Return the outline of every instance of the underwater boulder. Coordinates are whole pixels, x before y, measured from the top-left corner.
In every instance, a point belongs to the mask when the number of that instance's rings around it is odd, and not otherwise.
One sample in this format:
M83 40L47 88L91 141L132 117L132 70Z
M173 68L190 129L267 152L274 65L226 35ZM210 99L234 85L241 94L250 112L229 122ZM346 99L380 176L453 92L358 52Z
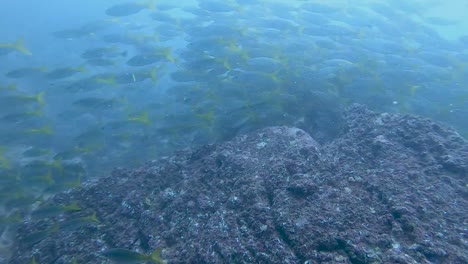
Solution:
M353 105L343 115L344 124L340 136L325 145L320 145L302 129L287 127L270 127L236 137L224 143L183 150L161 159L149 162L137 169L118 168L110 175L84 185L69 192L56 195L47 203L58 205L77 204L81 210L67 211L53 217L29 220L21 224L10 263L27 263L33 259L38 263L112 263L105 252L118 252L117 257L135 258L156 263L444 263L468 263L466 239L467 196L468 143L452 130L428 119L413 116L373 112L359 105Z

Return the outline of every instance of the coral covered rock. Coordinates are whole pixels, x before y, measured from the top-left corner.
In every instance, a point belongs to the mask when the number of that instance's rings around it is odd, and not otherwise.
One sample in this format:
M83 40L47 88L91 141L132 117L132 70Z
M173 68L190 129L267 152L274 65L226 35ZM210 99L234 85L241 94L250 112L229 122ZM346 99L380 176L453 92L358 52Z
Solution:
M457 133L427 119L411 116L372 112L360 106L352 106L344 115L345 124L341 135L329 144L321 146L303 130L286 127L271 127L234 138L230 141L193 150L180 151L169 157L150 162L135 170L119 168L110 175L88 183L77 189L54 196L47 204L63 205L78 203L82 211L67 211L57 216L26 221L20 228L11 263L26 263L33 258L39 263L111 263L102 252L115 248L122 248L148 255L156 249L161 249L161 257L168 263L468 263L468 250L466 225L468 202L467 176L468 168L468 144Z

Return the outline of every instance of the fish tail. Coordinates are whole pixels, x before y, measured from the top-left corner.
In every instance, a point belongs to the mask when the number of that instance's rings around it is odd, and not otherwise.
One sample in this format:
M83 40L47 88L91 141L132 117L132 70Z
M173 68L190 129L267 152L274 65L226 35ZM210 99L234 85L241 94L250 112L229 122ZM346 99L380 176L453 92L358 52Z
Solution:
M54 179L53 178L50 169L47 174L39 177L40 180L48 184L49 185L51 185L55 183Z
M97 219L96 212L92 212L94 213L92 215L88 217L90 221L97 222L95 223L99 223L101 222Z
M82 65L78 67L77 66L76 71L80 72L84 73L82 72L87 72L87 70L85 66L86 65Z
M51 127L49 126L44 126L39 132L46 135L52 135L53 133L53 131Z
M38 93L35 97L36 101L40 104L38 105L44 105L45 103L44 97L45 93L43 90L42 92Z
M139 122L146 125L150 125L151 123L151 122L149 118L149 113L147 112L145 112L138 116L132 116L128 119L131 121Z
M149 114L147 113L146 113L142 116L142 120L141 120L143 124L147 125L151 125L151 122L149 118Z
M24 42L22 38L21 38L12 44L12 48L26 55L32 55L32 54L29 50L24 47Z
M155 84L158 81L157 74L158 69L159 68L155 67L151 70L150 75L152 80Z
M154 262L153 263L163 264L167 263L165 261L161 259L161 249L159 248L152 252L152 254L150 256L150 261Z
M164 54L167 60L171 62L176 63L176 59L172 56L172 50L169 48L165 50L164 53L166 54Z

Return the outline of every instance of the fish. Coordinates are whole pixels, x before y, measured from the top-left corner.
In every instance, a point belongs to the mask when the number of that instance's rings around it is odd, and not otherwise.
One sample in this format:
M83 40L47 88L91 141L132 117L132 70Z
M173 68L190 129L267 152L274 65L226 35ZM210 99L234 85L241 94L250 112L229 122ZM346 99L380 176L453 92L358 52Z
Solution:
M111 16L116 17L120 17L129 16L138 13L143 10L146 9L154 9L155 7L154 1L148 1L143 3L135 2L130 2L118 4L112 6L106 9L105 14Z
M6 77L11 78L20 78L33 76L38 74L39 73L43 73L47 71L47 68L45 67L23 67L7 72L5 75Z
M31 157L36 157L45 156L51 154L52 152L51 150L47 149L38 148L34 147L30 147L21 154L25 157L33 158Z
M111 33L113 34L108 34L101 37L104 42L111 43L117 43L133 45L135 41L131 35L127 33Z
M106 99L98 97L87 97L85 98L79 99L75 101L72 103L74 106L86 109L106 109L111 108L116 105L116 100L112 99Z
M98 144L105 140L105 136L106 136L103 132L99 127L95 128L91 128L80 134L74 138L74 141L78 143L85 144ZM84 147L80 145L80 149L75 148L73 152L77 152L86 153L90 151L90 149L86 148L86 150L82 148Z
M248 60L244 67L245 70L253 72L253 71L267 73L272 73L276 72L280 70L282 66L281 61L266 57L257 57Z
M135 55L126 62L127 65L130 66L138 67L150 65L161 61L161 60L165 58L159 55Z
M121 73L115 76L114 75L115 81L119 84L131 84L141 82L147 79L151 79L155 84L157 81L157 73L163 68L161 67L154 67L150 70L146 69L137 71L133 71Z
M42 115L41 109L38 109L34 111L21 112L17 112L6 114L0 117L0 121L5 123L12 124L17 124L22 123L28 121L33 121L35 120Z
M68 29L57 31L52 33L53 36L60 39L68 39L68 40L81 38L85 36L92 36L93 34L93 32L89 32L89 31L79 28L77 29Z
M38 172L34 173L34 175L27 177L29 183L35 186L43 186L44 184L47 186L49 186L55 184L54 177L52 176L52 172L50 169L47 173L43 174L39 174Z
M94 66L98 66L103 67L112 66L117 64L116 62L108 59L102 58L96 58L92 59L88 59L86 62L86 64Z
M14 84L0 85L0 91L17 91L17 84L16 84L12 83Z
M8 53L8 52L13 51L18 51L23 54L28 55L32 55L31 51L30 51L26 48L25 48L23 39L21 38L18 39L18 40L12 43L0 43L0 52L4 50L5 51Z
M86 72L86 68L84 66L80 66L78 67L66 67L54 69L54 70L46 74L45 76L47 79L54 80L66 78L78 73Z
M171 79L177 82L188 82L199 81L202 77L203 79L203 75L200 74L200 72L189 69L180 69L182 70L175 71L171 73Z
M94 76L94 79L96 83L105 84L113 86L117 86L118 84L115 76L113 75L107 75L103 74L105 75L98 75Z
M93 21L76 28L66 29L61 30L53 32L52 35L57 38L71 40L86 37L91 37L95 36L96 32L100 31L107 28L113 24L112 21L100 20L96 20L98 21Z
M61 151L55 154L53 157L54 160L60 160L58 161L66 160L70 160L78 158L80 156L78 152L72 149L73 150L67 150Z
M59 166L60 165L54 162L50 162L46 160L33 160L28 163L22 166L22 169L25 170L29 170L35 173L39 171L47 171L52 168L58 168Z
M151 121L149 117L149 113L147 112L145 112L137 115L133 115L129 116L128 120L134 122L141 123L146 125L150 125L151 123Z
M169 14L161 11L157 11L159 12L153 12L150 16L152 19L160 22L164 22L172 24L176 23L177 19ZM159 10L159 7L158 8Z
M52 33L53 36L60 39L65 39L70 40L77 39L85 37L94 37L98 31L102 30L106 28L112 24L108 21L98 20L99 21L95 21L88 23L87 23L80 27L76 28L65 29L56 31Z
M0 95L0 108L4 109L5 108L12 108L23 107L27 104L34 103L37 105L41 106L45 105L45 101L44 99L45 93L44 91L34 95L26 95L22 94L8 95L4 96Z
M73 163L67 163L63 165L63 166L62 176L71 177L75 177L73 178L79 177L86 176L86 170L83 165L82 162L76 162L76 161Z
M14 197L5 203L6 208L9 209L15 209L24 208L28 207L37 202L42 201L43 201L43 197L41 196L29 195L24 193L24 190L23 192L17 193L16 192L15 197Z
M150 262L158 264L163 264L167 263L161 258L161 249L157 249L149 255L142 254L137 252L125 249L119 248L114 248L105 251L101 254L107 258L117 263L133 263Z
M93 214L89 215L90 216L76 218L69 220L64 221L59 224L60 225L60 229L66 231L71 231L86 225L94 223L95 224L99 223L101 222L97 219L95 211Z
M59 226L56 222L53 226L48 229L29 234L26 236L21 238L21 240L27 244L27 245L32 246L40 242L50 236L50 235L59 231Z
M133 66L138 67L150 65L158 62L165 61L176 62L176 59L172 56L170 48L159 48L155 49L153 48L147 52L143 54L136 55L129 59L126 64L130 66Z
M44 189L44 193L49 194L55 194L58 192L70 189L79 187L81 183L81 178L79 177L73 180L68 180L64 182L54 184Z
M79 203L75 202L67 205L52 205L40 207L30 214L34 217L41 217L39 218L55 216L65 212L80 211L81 209L78 204Z
M35 128L27 129L26 132L28 133L35 134L52 135L54 133L53 130L49 125L45 125L45 126Z
M96 76L95 76L88 78L80 79L69 84L64 86L63 89L67 92L71 93L75 93L88 92L96 90L102 87L103 86L96 82Z
M98 48L95 48L89 49L82 53L80 57L87 60L91 59L102 58L104 58L127 57L127 51L122 51L120 50L116 47L102 47Z

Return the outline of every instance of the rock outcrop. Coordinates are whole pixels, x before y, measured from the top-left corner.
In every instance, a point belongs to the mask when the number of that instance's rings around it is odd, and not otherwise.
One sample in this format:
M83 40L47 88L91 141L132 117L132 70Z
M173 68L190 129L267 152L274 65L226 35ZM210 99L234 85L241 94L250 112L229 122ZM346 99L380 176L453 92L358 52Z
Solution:
M78 203L82 211L65 212L58 216L30 220L21 225L13 256L9 263L28 263L33 257L37 263L111 263L101 252L111 248L123 248L147 254L158 248L162 248L162 257L170 263L468 263L467 223L468 195L467 181L468 163L468 144L455 132L429 120L414 116L374 113L360 106L353 106L344 115L345 124L341 136L323 147L301 129L285 127L272 127L236 137L230 141L193 150L180 151L169 157L150 162L135 170L118 168L110 175L88 183L77 189L54 196L48 203L60 205ZM94 212L99 222L88 220Z

